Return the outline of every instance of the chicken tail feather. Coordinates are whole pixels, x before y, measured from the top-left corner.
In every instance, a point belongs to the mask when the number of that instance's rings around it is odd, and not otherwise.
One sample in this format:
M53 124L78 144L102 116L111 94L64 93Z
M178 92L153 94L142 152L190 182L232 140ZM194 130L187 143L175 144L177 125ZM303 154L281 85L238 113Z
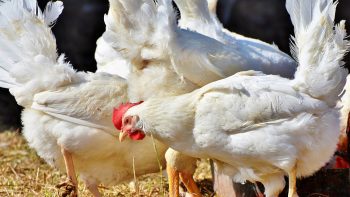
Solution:
M294 58L298 61L299 66L295 76L294 84L296 88L316 98L324 100L331 106L335 106L346 80L347 71L341 67L345 64L342 60L349 49L349 41L346 40L345 21L341 21L338 25L334 25L334 23L337 1L329 0L287 0L286 5L288 11L295 29L295 37L292 37L292 43L291 47Z
M141 0L137 1L123 0L110 0L110 8L108 13L105 17L106 31L103 36L103 39L112 44L111 45L122 57L131 62L136 69L141 69L146 66L146 64L153 60L158 60L167 55L165 47L166 48L173 33L176 26L176 15L172 7L171 0L158 0L155 3L154 0ZM170 20L171 24L167 24Z
M50 26L52 26L62 12L63 8L62 2L58 1L48 3L44 12L41 11L37 4L37 0L6 0L0 2L0 87L9 88L11 93L14 95L18 103L23 106L31 105L34 94L42 90L49 90L50 88L59 86L68 81L73 81L71 76L77 74L70 65L64 62L64 56L59 57L56 50L56 41L51 31Z

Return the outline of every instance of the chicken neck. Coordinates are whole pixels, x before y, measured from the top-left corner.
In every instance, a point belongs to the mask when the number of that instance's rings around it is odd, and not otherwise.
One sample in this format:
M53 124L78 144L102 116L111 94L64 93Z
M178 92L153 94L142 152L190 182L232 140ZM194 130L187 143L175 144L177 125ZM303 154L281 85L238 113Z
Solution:
M192 98L189 93L184 95L168 97L157 98L153 98L148 100L142 104L129 109L126 115L139 115L141 126L146 135L153 135L157 139L179 151L184 151L185 149L184 145L193 143L192 131L194 124L195 106Z

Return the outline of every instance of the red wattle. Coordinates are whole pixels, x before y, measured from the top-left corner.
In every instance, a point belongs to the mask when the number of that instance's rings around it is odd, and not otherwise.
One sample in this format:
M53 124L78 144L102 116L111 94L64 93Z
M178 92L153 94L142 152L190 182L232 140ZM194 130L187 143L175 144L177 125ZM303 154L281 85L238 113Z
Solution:
M120 131L121 130L123 125L122 124L122 120L124 115L130 108L140 104L144 101L140 101L142 102L135 103L131 103L121 104L118 108L114 108L113 113L112 120L115 127L117 129Z
M141 140L145 138L145 134L142 132L133 132L135 133L130 133L129 136L132 140Z

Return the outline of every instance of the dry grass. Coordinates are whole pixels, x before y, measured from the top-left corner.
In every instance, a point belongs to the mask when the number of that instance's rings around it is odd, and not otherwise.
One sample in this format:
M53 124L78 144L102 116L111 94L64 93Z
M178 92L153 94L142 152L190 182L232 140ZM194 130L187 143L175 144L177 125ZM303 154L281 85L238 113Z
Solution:
M22 196L45 196L49 197L56 196L60 196L60 192L56 189L55 185L65 180L65 174L58 171L50 167L36 155L35 151L29 148L21 134L13 132L0 133L0 196L9 196L13 197ZM100 189L104 196L118 196L122 197L135 196L145 197L152 196L167 196L167 184L166 179L158 174L154 174L137 178L139 191L135 192L135 186L133 183L125 184L121 184L117 186L109 187L105 187L101 186ZM212 196L211 186L211 182L206 180L211 178L208 162L201 162L195 175L195 179L200 182L201 189L205 195L203 196ZM79 184L79 196L91 196L83 184Z

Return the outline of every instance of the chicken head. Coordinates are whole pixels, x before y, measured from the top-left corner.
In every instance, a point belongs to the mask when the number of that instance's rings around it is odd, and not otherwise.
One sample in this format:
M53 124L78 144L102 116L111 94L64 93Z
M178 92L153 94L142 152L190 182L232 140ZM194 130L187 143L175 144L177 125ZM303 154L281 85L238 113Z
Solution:
M121 131L119 135L119 141L122 142L128 136L133 140L141 140L145 138L145 133L140 126L139 122L140 118L137 116L128 116L124 117L124 115L130 108L140 104L143 102L141 101L142 102L134 103L128 103L120 105L119 107L114 109L113 114L113 121L114 125L117 129Z

